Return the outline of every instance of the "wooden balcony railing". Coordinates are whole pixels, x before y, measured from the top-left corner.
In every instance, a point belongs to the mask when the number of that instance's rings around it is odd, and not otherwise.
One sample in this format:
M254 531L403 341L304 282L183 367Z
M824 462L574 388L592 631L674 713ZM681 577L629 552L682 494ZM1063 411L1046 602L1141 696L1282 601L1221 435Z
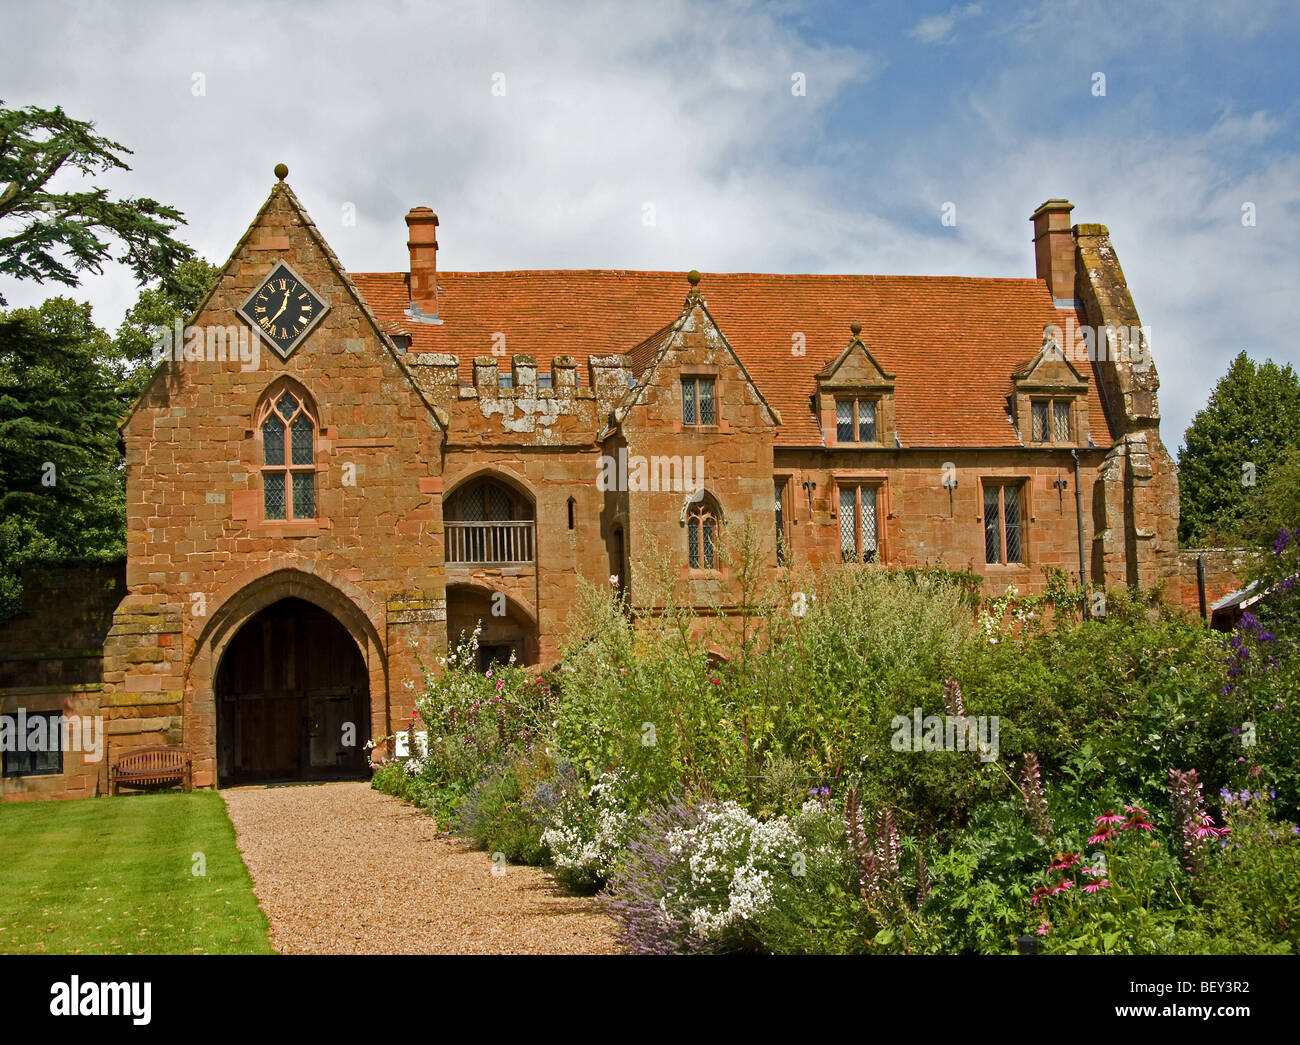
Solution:
M535 562L534 520L504 522L473 522L445 521L445 562L449 564L482 565L531 565Z

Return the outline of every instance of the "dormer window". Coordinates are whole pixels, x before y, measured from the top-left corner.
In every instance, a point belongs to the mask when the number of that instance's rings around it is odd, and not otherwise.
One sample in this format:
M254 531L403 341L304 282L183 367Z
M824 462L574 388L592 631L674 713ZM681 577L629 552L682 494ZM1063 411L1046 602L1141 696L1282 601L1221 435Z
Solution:
M818 390L812 402L826 444L854 447L883 446L898 439L894 401L895 375L885 370L871 352L861 337L862 325L854 321L850 326L853 337L839 355L818 374Z
M1031 440L1036 443L1069 443L1073 442L1071 428L1071 403L1069 399L1032 399L1031 404Z
M877 418L876 403L874 399L856 397L850 398L836 397L836 420L837 442L843 443L856 442L877 442Z

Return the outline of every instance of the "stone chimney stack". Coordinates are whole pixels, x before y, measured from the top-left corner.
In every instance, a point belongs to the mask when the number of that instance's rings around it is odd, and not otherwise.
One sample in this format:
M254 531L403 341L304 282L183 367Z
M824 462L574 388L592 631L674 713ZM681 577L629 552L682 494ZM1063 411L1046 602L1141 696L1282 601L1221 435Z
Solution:
M1036 269L1036 277L1045 280L1054 299L1067 301L1075 299L1075 242L1070 220L1073 205L1064 199L1049 199L1034 212L1030 219L1033 223Z
M436 232L439 221L437 216L429 207L420 206L411 209L405 217L408 228L408 245L410 261L410 295L412 303L419 306L420 312L436 316L438 311L436 276L436 259L437 247Z

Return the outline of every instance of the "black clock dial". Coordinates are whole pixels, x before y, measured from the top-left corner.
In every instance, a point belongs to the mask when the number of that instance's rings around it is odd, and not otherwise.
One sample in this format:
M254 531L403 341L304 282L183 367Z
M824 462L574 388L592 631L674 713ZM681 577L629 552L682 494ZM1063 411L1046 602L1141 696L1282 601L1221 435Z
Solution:
M287 357L326 312L327 306L287 265L282 262L277 264L270 274L253 292L240 310L241 315L273 346L282 357Z

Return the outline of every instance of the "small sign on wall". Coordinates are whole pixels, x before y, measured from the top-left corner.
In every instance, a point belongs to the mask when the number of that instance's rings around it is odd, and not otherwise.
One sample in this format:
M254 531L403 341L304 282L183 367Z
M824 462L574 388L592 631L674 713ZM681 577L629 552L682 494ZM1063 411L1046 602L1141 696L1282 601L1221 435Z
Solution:
M411 757L409 738L409 732L400 732L395 735L395 757ZM427 731L418 731L415 733L416 747L421 757L426 756L428 752L428 736Z

